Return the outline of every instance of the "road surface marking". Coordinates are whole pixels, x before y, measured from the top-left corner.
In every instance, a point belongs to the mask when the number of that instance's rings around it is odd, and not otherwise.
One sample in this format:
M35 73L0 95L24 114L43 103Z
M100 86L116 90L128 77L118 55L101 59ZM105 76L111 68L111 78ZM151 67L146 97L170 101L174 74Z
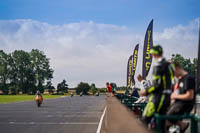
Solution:
M14 125L97 125L100 123L90 122L86 123L82 122L82 123L77 122L76 124L76 122L72 123L68 122L60 122L56 123L52 122L53 123L49 122L0 122L0 125L5 125L9 124Z
M100 133L102 125L103 119L107 108L106 106L100 120L96 133Z

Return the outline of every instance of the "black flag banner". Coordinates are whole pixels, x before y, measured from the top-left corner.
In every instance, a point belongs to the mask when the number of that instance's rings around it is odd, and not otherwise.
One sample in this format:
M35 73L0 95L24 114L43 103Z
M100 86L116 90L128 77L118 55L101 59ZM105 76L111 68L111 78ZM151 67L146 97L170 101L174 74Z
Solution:
M135 86L135 81L134 77L136 69L138 56L139 45L138 43L135 47L133 54L133 58L131 59L133 59L132 64L132 73L131 78L132 82L132 86Z
M127 69L127 88L130 88L131 84L131 80L132 70L132 61L133 55L131 55L128 60Z
M144 42L143 55L143 61L142 76L145 80L149 72L152 62L152 55L150 53L150 49L152 48L153 44L153 21L152 19L147 29L145 36Z

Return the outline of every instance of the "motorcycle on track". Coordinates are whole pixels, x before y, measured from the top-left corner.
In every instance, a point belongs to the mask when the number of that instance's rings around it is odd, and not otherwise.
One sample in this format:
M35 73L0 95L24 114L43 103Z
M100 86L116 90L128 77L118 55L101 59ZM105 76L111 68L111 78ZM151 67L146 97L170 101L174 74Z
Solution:
M71 93L71 97L75 96L74 95L72 91Z
M83 92L80 92L80 97L83 96Z
M95 96L99 96L99 92L98 91L95 95Z
M36 95L35 100L36 105L39 107L40 107L43 101L43 99L41 95Z

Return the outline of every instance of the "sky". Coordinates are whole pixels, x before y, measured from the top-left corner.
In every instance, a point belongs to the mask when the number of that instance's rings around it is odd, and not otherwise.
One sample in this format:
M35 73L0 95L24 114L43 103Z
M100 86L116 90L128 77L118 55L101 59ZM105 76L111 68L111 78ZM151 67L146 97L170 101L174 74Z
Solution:
M154 18L153 38L153 42L163 45L165 57L170 58L172 54L178 53L183 55L186 58L193 58L197 57L198 32L200 4L200 0L168 0L166 1L158 0L91 0L1 0L0 5L0 48L8 53L21 49L28 51L36 48L44 52L50 60L50 64L54 71L54 77L52 81L55 86L65 78L70 87L76 87L79 82L95 83L97 87L104 87L106 82L116 82L118 86L126 86L126 71L128 58L133 52L134 47L138 43L140 44L138 64L136 74L141 73L142 59L142 52L145 32L149 22Z

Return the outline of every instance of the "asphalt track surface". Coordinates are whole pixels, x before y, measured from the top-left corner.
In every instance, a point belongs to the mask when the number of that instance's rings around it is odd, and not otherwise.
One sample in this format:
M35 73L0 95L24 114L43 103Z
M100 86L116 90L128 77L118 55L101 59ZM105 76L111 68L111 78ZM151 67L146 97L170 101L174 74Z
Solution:
M45 100L39 109L34 102L35 101L30 101L17 103L5 104L0 104L0 133L96 133L100 118L106 105L105 96L82 96L84 97L77 96L71 97L67 97L55 99Z

